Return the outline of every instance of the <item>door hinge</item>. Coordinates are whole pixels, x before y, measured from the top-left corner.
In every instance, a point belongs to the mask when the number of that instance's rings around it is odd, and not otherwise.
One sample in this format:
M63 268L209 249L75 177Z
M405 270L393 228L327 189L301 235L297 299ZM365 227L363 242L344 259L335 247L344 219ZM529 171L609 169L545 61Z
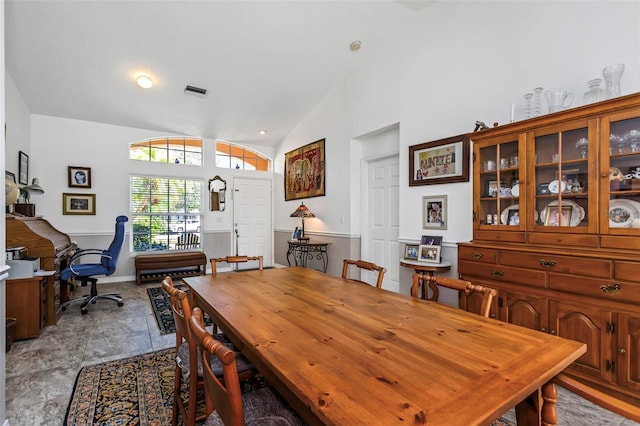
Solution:
M614 373L615 371L615 361L609 360L607 358L606 363L606 371Z
M606 332L610 334L614 334L615 332L615 324L616 323L607 321L606 324Z

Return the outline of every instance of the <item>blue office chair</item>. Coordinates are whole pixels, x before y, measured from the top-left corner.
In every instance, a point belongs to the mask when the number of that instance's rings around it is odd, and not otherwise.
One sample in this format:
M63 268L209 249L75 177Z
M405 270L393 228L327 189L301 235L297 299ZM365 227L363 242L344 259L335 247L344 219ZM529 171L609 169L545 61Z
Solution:
M117 306L123 306L123 298L118 294L107 294L97 295L97 279L93 276L102 275L108 276L113 274L116 270L117 262L120 251L123 244L125 234L124 223L128 221L127 216L118 216L116 219L114 239L107 250L93 249L84 249L77 252L70 258L68 267L61 271L60 276L61 281L66 281L72 278L80 281L84 287L91 282L90 294L65 302L62 306L62 310L65 310L67 305L79 301L84 301L80 307L82 314L87 314L89 303L95 304L98 299L109 299L117 302ZM100 263L77 263L80 258L89 255L96 255L100 256Z

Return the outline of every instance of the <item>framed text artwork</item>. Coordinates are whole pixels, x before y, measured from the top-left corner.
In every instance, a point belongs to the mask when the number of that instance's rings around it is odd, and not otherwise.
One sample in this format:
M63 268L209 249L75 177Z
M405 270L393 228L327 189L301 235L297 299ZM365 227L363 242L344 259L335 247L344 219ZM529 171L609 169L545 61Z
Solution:
M298 148L285 154L284 186L285 194L285 201L320 196L325 196L325 138Z
M63 215L96 215L96 194L85 194L63 193Z
M457 136L416 145L409 146L409 186L459 182L469 182L469 166L470 144L468 133Z

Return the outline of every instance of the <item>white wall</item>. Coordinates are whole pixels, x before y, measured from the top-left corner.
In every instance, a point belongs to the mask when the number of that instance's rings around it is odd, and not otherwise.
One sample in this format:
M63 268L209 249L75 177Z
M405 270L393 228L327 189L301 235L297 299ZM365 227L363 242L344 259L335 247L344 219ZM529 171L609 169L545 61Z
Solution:
M17 180L19 170L18 163L19 150L30 155L30 142L31 138L30 129L30 112L14 82L10 75L5 71L5 96L6 114L4 123L6 124L6 140L4 153L5 157L5 167L7 171L14 173Z
M276 171L280 180L283 172L282 158L285 152L321 138L327 138L327 196L303 200L323 222L308 221L308 230L347 232L353 235L360 234L359 224L351 219L343 224L336 223L337 210L344 211L359 194L346 192L347 180L358 181L348 146L350 139L398 122L400 131L400 160L402 181L400 192L400 240L415 240L423 233L421 200L424 195L448 194L450 227L442 233L446 242L469 241L472 236L472 182L408 187L408 146L472 131L476 121L508 123L512 103L516 103L516 119L522 119L522 95L536 87L576 91L576 105L580 105L589 80L601 76L602 67L615 63L626 63L626 69L622 79L622 94L635 93L640 87L640 3L604 1L592 2L437 2L422 10L415 21L389 40L384 53L336 87L286 138L276 155ZM285 203L280 192L276 197L276 227L290 228L296 225L287 218L295 203ZM360 217L359 212L351 212L352 217Z
M31 142L32 160L30 176L39 178L45 194L31 197L31 201L35 203L38 215L43 215L61 231L73 235L88 235L113 234L114 218L121 214L129 215L129 176L136 174L167 176L177 176L203 180L205 189L209 178L219 175L226 180L231 195L232 177L248 173L241 170L219 169L215 167L215 140L204 139L204 167L197 166L151 163L129 160L129 143L137 140L168 135L162 132L33 114L31 118ZM96 216L62 215L62 196L65 193L96 193ZM204 230L231 230L231 208L222 212L208 212L208 199L203 196ZM92 189L68 188L67 166L91 167ZM254 147L269 158L273 155L272 148Z

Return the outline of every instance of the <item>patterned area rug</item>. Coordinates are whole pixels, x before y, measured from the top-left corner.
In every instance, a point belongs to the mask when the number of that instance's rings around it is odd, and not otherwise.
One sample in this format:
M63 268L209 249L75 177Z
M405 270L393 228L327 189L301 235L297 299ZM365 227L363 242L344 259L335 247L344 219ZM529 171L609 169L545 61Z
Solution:
M164 291L161 286L147 288L147 292L149 297L157 324L161 335L175 333L175 325L169 297ZM189 287L185 284L181 284L175 283L175 287L187 292ZM205 321L206 325L210 325L213 323L205 313Z
M170 425L172 421L172 414L175 356L175 348L171 348L137 356L84 367L78 373L63 425L68 426L103 425L125 425L158 426ZM241 384L244 392L266 386L263 376L257 376ZM205 414L204 400L203 395L199 394L198 414ZM183 400L188 400L187 384L183 380Z

